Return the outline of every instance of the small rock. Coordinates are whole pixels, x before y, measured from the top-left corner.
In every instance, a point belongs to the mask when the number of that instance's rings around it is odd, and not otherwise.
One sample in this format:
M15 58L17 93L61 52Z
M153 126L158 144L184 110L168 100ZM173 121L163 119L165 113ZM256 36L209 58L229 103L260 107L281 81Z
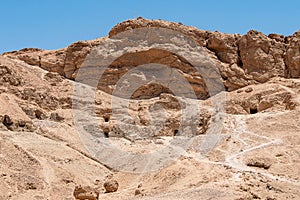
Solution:
M38 110L35 110L34 113L35 113L35 117L40 120L44 119L45 117L45 116L42 111Z
M19 127L25 127L26 126L26 122L24 121L19 121L18 123Z
M62 118L58 113L51 113L50 118L51 119L55 121L60 122L64 120L63 116Z
M119 184L118 183L116 180L111 179L111 180L106 181L103 186L104 186L106 193L116 192L118 189Z
M94 188L92 188L88 186L83 187L81 186L76 186L74 190L73 195L74 196L76 200L98 200L99 194L98 190Z
M272 163L271 159L262 157L253 157L255 158L251 158L246 161L246 164L247 166L256 167L267 169L269 169L272 164Z
M29 182L25 184L25 190L36 190L37 189L37 185L36 184L32 182Z
M278 153L274 156L278 157L282 157L284 155L282 153Z
M7 127L12 125L13 123L13 122L9 116L8 115L4 115L3 120L3 124Z
M266 187L267 189L272 190L273 187L271 187L273 186L268 183Z
M100 184L100 180L98 179L97 178L94 182L94 185L99 185Z
M32 132L34 132L37 128L32 124L27 123L26 126L27 131Z
M278 42L284 42L284 35L276 34L274 33L272 33L268 35L268 37L277 41Z
M161 145L165 143L160 139L158 139L153 142L156 144L160 144Z
M68 164L72 162L72 160L70 159L66 159L65 158L64 163Z
M250 87L246 89L245 92L248 93L252 92L253 90L254 89Z
M135 195L140 195L141 193L142 192L138 189L135 190Z

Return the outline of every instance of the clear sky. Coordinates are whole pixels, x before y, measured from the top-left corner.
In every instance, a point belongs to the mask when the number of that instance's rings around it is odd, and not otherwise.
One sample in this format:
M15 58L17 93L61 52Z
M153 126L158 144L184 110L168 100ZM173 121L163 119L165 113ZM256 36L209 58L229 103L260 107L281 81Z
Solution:
M290 35L300 29L300 0L235 0L181 0L109 0L0 0L0 20L1 24L0 35L0 53L7 51L17 50L26 47L35 47L45 49L55 49L64 47L76 41L93 39L107 35L112 26L122 21L140 16L151 19L160 19L177 22L181 22L186 25L196 26L200 29L230 33L239 33L243 34L252 28L263 32L267 34L275 32L286 35Z

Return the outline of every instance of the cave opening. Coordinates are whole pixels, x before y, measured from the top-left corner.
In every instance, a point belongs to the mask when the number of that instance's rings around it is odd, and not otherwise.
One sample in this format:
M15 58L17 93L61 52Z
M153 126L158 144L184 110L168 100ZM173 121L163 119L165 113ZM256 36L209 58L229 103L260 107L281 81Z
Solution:
M104 133L104 137L107 138L109 138L109 134L106 130Z
M104 119L105 122L109 122L109 117L105 116Z
M174 136L178 136L179 135L179 131L176 129L175 129L173 134Z
M258 112L257 108L250 108L250 114L254 114L258 113Z

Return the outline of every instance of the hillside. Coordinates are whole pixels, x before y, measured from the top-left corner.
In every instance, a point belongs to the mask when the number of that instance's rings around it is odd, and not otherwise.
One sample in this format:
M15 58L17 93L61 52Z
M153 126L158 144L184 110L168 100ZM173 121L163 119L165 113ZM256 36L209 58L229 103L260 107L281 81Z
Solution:
M92 200L101 199L211 199L238 200L246 199L300 199L300 31L288 36L273 34L268 35L252 30L244 35L205 31L178 23L139 18L119 23L112 28L108 36L89 41L80 41L60 50L47 50L28 48L0 55L0 154L0 199L87 199ZM104 185L114 188L117 182L118 187L116 192L105 191Z

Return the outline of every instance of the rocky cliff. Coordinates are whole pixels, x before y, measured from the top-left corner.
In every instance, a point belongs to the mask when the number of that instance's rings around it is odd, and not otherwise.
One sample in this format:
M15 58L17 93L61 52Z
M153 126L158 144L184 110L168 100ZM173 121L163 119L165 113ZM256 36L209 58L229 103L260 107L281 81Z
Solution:
M231 91L253 84L265 83L273 77L296 78L300 77L300 52L299 47L300 35L299 31L290 36L284 37L283 35L271 34L267 36L260 32L252 30L244 35L204 31L193 27L185 26L179 23L166 22L161 20L150 20L139 18L140 19L129 20L116 25L109 33L109 38L112 38L123 31L127 31L133 29L149 27L157 27L169 29L179 32L191 38L207 50L212 59L216 61L218 69L223 79L226 90ZM75 43L66 48L54 51L35 49L25 49L18 51L3 54L7 57L21 60L31 65L38 66L51 72L56 72L70 79L74 80L81 65L92 49L101 43L102 38L91 41L83 41ZM185 76L193 86L196 93L199 98L207 98L208 96L200 76L195 75L192 70L193 66L178 55L158 49L152 49L147 51L141 51L124 55L113 63L103 76L103 80L98 87L109 93L113 92L109 86L116 85L115 77L120 77L133 67L149 62L149 61L166 65L179 69ZM150 88L149 93L142 95L137 94L133 97L144 99L154 97L163 92L167 92L166 88Z
M244 35L204 31L177 23L139 18L120 23L113 27L107 36L90 41L80 41L60 50L47 50L28 48L0 55L0 199L154 199L299 199L300 171L300 129L299 125L300 99L300 32L285 37L277 34L266 35L256 31L250 31ZM133 83L147 80L154 76L172 78L165 86L152 82L140 86ZM129 73L135 89L128 97L126 87L119 87L120 80L122 86L131 85L126 77ZM94 82L89 73L98 75L99 71L103 72L101 78ZM151 34L151 30L161 30L162 38ZM157 63L140 71L134 71L137 67ZM130 38L136 30L143 30L134 36L136 40ZM145 43L138 43L146 37L150 40ZM198 58L200 62L191 62L191 58ZM93 69L86 74L81 69ZM190 97L189 87L195 95ZM192 47L200 53L189 51ZM163 70L162 66L169 66L168 70ZM205 70L196 70L201 65ZM184 77L185 82L177 77ZM171 39L164 38L172 35Z

